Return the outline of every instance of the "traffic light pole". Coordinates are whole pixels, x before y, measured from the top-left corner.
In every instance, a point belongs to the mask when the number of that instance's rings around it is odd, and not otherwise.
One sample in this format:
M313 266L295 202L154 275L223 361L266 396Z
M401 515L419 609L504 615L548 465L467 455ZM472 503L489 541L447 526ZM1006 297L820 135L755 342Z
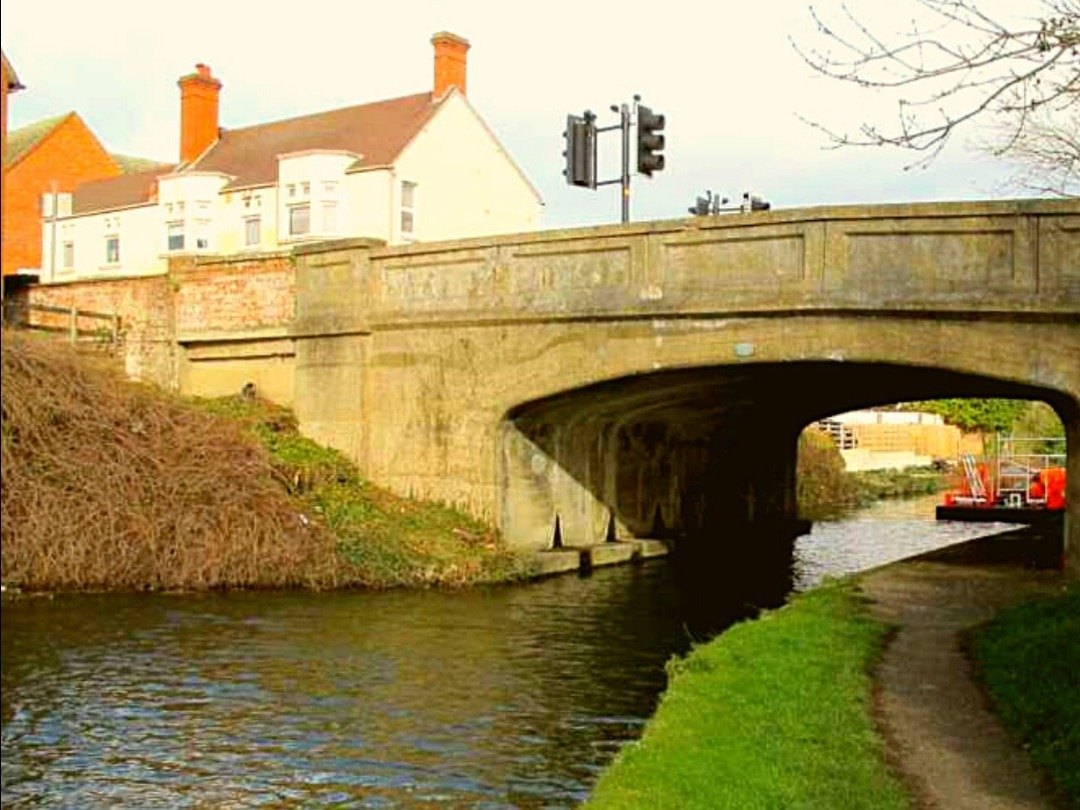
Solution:
M624 225L629 222L630 208L630 164L629 160L630 142L630 112L627 104L623 103L620 110L621 116L622 144L622 173L621 182L622 196L621 221Z
M624 224L630 221L630 204L631 164L630 160L632 115L629 105L625 103L611 106L611 110L620 114L620 124L598 128L595 123L596 116L588 109L582 116L568 115L566 130L563 134L567 149L562 153L567 162L563 174L570 185L595 189L601 186L619 183L621 187L621 220ZM647 176L664 169L664 156L660 153L664 146L663 130L665 123L663 115L653 113L650 108L640 105L640 96L634 95L634 113L637 119L637 171ZM622 150L621 173L619 178L601 181L597 181L597 134L616 130L620 130Z
M630 185L631 181L630 166L630 138L631 116L629 106L624 103L618 107L611 105L612 112L620 112L620 124L608 127L597 128L597 133L609 131L621 130L622 153L621 174L619 179L600 181L595 185L599 186L620 183L621 187L621 223L629 223L630 211Z

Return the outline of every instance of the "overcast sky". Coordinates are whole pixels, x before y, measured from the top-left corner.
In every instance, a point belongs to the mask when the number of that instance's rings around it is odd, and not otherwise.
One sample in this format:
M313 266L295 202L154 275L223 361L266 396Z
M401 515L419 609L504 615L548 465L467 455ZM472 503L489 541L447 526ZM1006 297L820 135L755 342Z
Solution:
M244 126L431 89L433 32L447 30L469 39L468 97L541 193L545 203L544 228L613 222L620 216L617 186L591 191L564 185L562 133L567 113L593 109L603 126L618 121L608 106L630 101L635 93L666 118L666 169L652 178L634 177L631 216L636 220L684 216L695 196L709 189L734 197L751 190L780 207L852 203L1018 197L1008 184L1011 168L957 142L926 169L905 170L913 155L886 149L827 150L823 136L800 120L799 116L850 129L866 116L889 116L888 100L813 75L793 50L788 38L818 43L806 0L761 0L739 4L682 0L648 3L545 0L530 3L442 0L366 3L361 0L308 0L295 4L225 0L181 3L55 0L48 3L6 2L0 11L3 47L26 89L9 100L9 128L73 110L79 112L110 151L172 161L178 157L179 99L176 79L204 61L222 81L221 125ZM618 135L601 135L602 177L615 176L619 152ZM852 0L849 5L880 17L881 0Z

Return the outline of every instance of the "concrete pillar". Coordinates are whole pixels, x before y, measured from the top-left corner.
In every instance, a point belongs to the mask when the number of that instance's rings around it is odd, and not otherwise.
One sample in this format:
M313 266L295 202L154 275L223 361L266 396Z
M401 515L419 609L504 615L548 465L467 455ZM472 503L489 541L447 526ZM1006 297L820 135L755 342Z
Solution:
M1065 424L1067 440L1066 503L1066 513L1064 523L1064 569L1067 576L1080 580L1080 406L1073 402L1072 407L1059 414Z
M373 288L377 282L370 270L370 248L383 244L374 240L350 240L334 243L321 243L296 249L296 317L291 331L296 342L294 410L304 435L342 451L365 470L364 436L365 349L370 331L367 326L367 302L374 300Z

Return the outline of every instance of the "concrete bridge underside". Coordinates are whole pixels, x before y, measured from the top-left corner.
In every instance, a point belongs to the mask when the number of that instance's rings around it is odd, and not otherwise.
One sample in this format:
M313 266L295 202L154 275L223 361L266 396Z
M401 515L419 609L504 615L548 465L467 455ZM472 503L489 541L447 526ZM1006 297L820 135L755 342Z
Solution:
M298 257L294 403L304 431L349 453L371 479L398 491L451 502L496 522L514 546L549 548L557 530L564 544L595 544L610 538L686 532L723 519L738 522L781 524L794 516L794 446L800 428L818 417L860 406L938 397L995 396L1042 399L1054 407L1067 426L1069 460L1065 548L1072 571L1080 570L1080 207L1072 202L1014 202L805 210L564 231L392 249L360 242L313 246Z
M518 406L507 415L502 427L503 524L508 534L537 549L550 544L557 531L563 543L584 545L633 537L697 538L707 536L722 544L725 531L742 538L748 525L763 524L774 530L768 535L783 543L795 512L795 451L799 431L818 418L851 409L905 400L953 397L1004 397L1050 401L1067 417L1069 404L1049 391L963 373L883 363L806 362L696 367L655 372L603 382Z

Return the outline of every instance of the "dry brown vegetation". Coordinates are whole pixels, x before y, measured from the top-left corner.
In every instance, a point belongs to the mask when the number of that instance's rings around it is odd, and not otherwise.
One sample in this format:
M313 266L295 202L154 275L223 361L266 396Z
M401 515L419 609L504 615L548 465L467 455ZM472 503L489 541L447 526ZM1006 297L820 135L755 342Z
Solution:
M236 425L125 381L118 370L54 342L3 332L2 345L2 580L26 589L177 588L332 586L340 582L346 564L337 556L333 536L319 523L306 519L275 480L267 453Z

